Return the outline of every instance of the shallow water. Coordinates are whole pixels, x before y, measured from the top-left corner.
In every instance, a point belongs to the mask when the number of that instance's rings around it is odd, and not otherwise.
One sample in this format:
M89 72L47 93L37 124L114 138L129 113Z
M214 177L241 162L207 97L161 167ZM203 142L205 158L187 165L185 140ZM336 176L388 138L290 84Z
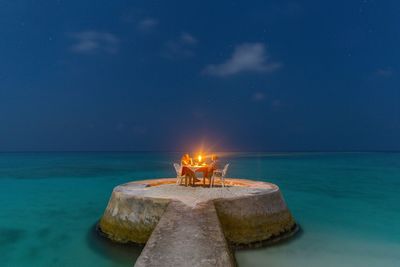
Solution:
M236 252L238 266L400 266L400 153L247 153L233 155L227 160L232 164L228 176L258 179L277 183L281 188L289 207L302 228L302 232L290 241L272 247ZM174 175L171 162L179 158L179 154L167 153L0 153L0 201L1 205L0 228L0 266L131 266L142 248L120 246L98 237L94 231L94 226L104 210L113 187L127 181L158 177L170 177Z

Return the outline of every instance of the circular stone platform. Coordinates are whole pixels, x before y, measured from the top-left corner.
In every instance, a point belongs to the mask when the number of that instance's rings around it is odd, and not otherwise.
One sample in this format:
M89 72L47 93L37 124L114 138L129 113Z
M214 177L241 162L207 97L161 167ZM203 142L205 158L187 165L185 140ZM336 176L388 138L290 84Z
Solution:
M228 244L241 247L275 241L289 236L297 230L296 224L283 198L278 186L270 183L241 179L226 178L226 187L187 187L175 185L175 178L160 179L132 182L115 187L104 214L99 223L99 230L111 240L124 243L131 242L143 244L147 242L146 246L135 266L158 266L157 261L162 266L179 266L178 262L192 260L193 266L229 266L234 265ZM191 253L187 259L177 259L176 253L182 255L182 249L189 249L193 245L197 251L200 246L204 248L202 254L205 258L200 260ZM173 256L172 262L168 263L168 254ZM199 261L205 263L198 265Z
M211 188L198 186L194 187L177 186L173 178L160 179L132 182L115 187L105 212L98 227L106 236L115 241L125 243L125 242L146 243L155 227L171 201L178 201L191 208L210 201L214 203L226 240L236 245L245 245L286 235L295 229L296 224L283 198L278 186L270 183L241 179L226 178L226 187L217 187Z

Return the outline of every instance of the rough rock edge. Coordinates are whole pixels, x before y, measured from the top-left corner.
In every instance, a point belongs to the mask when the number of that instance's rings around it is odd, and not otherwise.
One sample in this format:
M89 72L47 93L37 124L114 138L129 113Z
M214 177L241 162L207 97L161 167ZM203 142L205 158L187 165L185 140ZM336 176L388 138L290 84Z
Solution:
M297 223L295 223L292 228L287 231L280 233L282 234L271 236L271 237L264 240L257 241L245 244L240 244L230 243L234 250L241 250L257 248L268 247L279 243L283 243L290 240L290 238L294 236L298 233L301 228L300 227Z
M226 240L232 253L237 250L266 247L287 241L292 237L299 232L300 228L298 224L294 222L293 226L288 230L281 232L270 237L266 239L249 243L235 243L230 241L225 237ZM132 245L144 248L145 243L140 243L132 241L123 242L119 242L115 240L108 234L102 231L99 220L96 226L96 231L101 237L106 238L113 243ZM173 184L176 180L173 178L166 178L161 179L157 179L129 182L125 184L128 184L132 183L140 185L141 182L143 187L147 187L156 186L162 181L164 183L169 183ZM245 179L231 178L230 177L232 184L239 185L247 181L251 181L253 186L257 185L258 181L249 180ZM143 183L145 181L148 183ZM213 202L217 200L216 198ZM160 218L163 216L161 214ZM262 184L263 182L259 182Z
M102 231L100 224L100 220L98 220L96 224L96 225L95 229L98 234L101 238L105 238L107 240L111 243L126 245L132 245L140 247L144 247L145 243L141 243L130 241L125 242L117 241L111 238L111 236L106 233Z
M231 250L235 251L236 250L241 250L257 248L261 248L270 246L288 241L290 238L294 236L300 231L301 228L296 222L293 227L289 230L281 233L281 234L273 236L264 240L256 241L251 243L243 244L236 244L231 242L227 240L229 246ZM133 245L139 247L144 248L145 243L139 243L131 241L123 242L125 243L118 242L110 238L108 234L102 231L100 225L100 221L98 221L95 228L100 237L107 239L110 243L120 244Z

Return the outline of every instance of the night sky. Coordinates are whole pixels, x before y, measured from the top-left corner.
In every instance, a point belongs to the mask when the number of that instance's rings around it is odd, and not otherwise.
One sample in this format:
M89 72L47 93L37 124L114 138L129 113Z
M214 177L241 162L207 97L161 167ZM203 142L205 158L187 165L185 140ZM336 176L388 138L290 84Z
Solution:
M52 151L75 150L81 151L188 150L203 144L217 150L244 151L353 151L400 150L400 1L394 1L168 1L72 0L64 1L15 0L0 2L0 151Z

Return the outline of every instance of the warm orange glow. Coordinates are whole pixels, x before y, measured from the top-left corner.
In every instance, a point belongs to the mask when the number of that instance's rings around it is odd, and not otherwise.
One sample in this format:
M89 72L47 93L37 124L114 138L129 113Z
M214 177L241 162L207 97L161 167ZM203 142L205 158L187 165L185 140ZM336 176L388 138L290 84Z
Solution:
M199 154L198 159L199 163L203 162L202 161L202 156L203 155Z

